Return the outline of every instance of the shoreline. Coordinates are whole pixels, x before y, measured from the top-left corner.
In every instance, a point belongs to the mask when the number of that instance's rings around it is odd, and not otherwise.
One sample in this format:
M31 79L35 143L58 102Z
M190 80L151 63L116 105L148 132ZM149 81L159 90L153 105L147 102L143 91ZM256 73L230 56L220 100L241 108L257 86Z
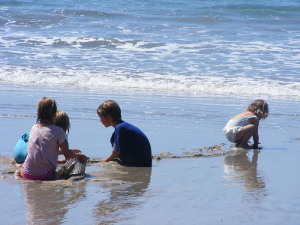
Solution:
M12 224L22 224L34 221L47 221L51 220L62 224L61 217L68 223L80 223L97 224L102 222L121 223L125 221L131 224L197 224L200 215L203 224L239 224L250 225L254 223L259 225L282 223L296 224L300 219L300 205L297 201L300 197L298 189L299 181L294 178L299 176L300 167L297 160L300 156L298 131L300 122L298 101L290 100L267 99L270 109L270 116L260 124L260 138L262 150L234 151L221 130L231 115L243 110L254 99L247 98L174 95L155 95L145 92L120 92L107 91L103 92L79 90L44 89L32 87L29 91L22 86L12 88L0 86L0 94L4 93L0 106L2 115L17 115L1 117L0 135L3 142L0 160L0 172L10 165L1 161L1 157L11 158L15 144L22 134L30 129L35 122L36 103L43 96L52 96L58 103L58 108L67 112L72 121L69 137L70 148L78 148L91 158L99 159L107 156L111 151L109 140L114 129L105 129L100 123L95 110L103 99L113 98L121 105L124 120L136 125L146 133L152 146L152 155L161 157L161 160L153 160L153 168L128 168L119 166L113 163L103 164L96 162L86 167L87 177L79 180L44 183L17 181L13 179L13 174L1 174L0 187L6 195L0 195L0 200L10 199L13 204L2 204L0 211L6 212L2 221ZM219 151L209 151L211 146L221 147ZM85 214L84 220L78 213L79 211ZM188 202L183 207L182 202Z

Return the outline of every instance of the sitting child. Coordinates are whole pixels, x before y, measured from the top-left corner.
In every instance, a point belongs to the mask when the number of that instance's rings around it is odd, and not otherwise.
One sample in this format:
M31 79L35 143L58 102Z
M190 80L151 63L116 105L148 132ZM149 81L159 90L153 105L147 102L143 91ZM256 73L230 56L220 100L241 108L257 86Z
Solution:
M111 100L107 100L98 107L97 113L100 118L101 122L106 128L111 126L115 129L112 135L110 140L112 147L112 151L111 155L106 158L101 160L103 162L107 162L115 160L120 164L125 166L146 167L152 167L152 161L151 146L149 141L147 137L140 129L133 125L122 120L121 115L121 110L119 106L115 101Z
M16 179L43 180L49 180L53 179L54 172L57 166L59 150L59 148L66 158L77 158L79 161L84 162L88 159L86 156L81 154L75 153L69 149L65 142L66 138L66 134L62 128L54 125L54 120L56 116L57 108L56 101L50 98L44 97L38 102L37 109L37 123L31 128L28 144L28 154L23 165L22 169L15 172L15 177Z
M69 148L68 137L69 132L71 124L68 116L66 112L59 110L56 112L56 116L54 121L54 125L55 125L62 128L66 134L66 137L65 142L68 147ZM65 163L67 161L66 158L65 158L57 160L60 163ZM77 149L70 149L71 150L76 153L80 153L81 151Z
M28 132L23 134L16 144L13 151L14 162L12 163L17 166L21 166L21 165L25 160L27 156L28 152L27 147L28 149L28 142L30 133ZM58 110L56 113L56 116L54 121L54 125L61 127L65 132L67 137L68 135L70 127L70 123L68 115L63 111ZM67 159L63 158L58 160L59 163L65 163ZM81 151L77 149L70 149L76 153L80 153ZM70 147L69 146L67 138L66 138L65 142L68 147ZM62 152L59 153L62 154Z

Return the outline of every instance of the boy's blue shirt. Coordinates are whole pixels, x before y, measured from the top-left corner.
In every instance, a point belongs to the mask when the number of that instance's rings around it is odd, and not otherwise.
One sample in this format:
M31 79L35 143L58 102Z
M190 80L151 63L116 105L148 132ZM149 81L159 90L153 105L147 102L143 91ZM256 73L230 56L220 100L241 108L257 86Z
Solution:
M135 126L131 124L121 120L115 128L115 130L112 135L110 141L112 145L114 151L119 151L120 155L118 157L120 165L121 164L129 166L146 166L148 167L152 165L152 159L151 146L149 141L145 134L141 130Z

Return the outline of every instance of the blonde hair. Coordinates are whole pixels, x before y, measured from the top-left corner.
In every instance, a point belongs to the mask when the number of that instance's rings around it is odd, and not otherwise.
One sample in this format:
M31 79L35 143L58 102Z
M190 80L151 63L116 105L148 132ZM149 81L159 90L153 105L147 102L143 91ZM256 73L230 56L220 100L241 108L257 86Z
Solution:
M61 127L66 133L68 133L71 125L70 122L68 115L63 111L59 110L56 113L56 117L54 121L54 125Z
M258 117L262 119L266 119L267 118L269 114L269 110L268 103L266 101L259 99L254 101L247 107L247 111L251 112Z

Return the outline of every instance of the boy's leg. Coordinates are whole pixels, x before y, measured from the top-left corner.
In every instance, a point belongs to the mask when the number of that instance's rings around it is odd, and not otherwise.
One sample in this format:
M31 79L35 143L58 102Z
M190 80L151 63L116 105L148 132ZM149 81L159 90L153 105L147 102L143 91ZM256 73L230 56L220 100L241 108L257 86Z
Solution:
M236 147L249 147L247 143L249 140L253 135L255 131L255 125L251 124L244 126L242 130L236 135Z

